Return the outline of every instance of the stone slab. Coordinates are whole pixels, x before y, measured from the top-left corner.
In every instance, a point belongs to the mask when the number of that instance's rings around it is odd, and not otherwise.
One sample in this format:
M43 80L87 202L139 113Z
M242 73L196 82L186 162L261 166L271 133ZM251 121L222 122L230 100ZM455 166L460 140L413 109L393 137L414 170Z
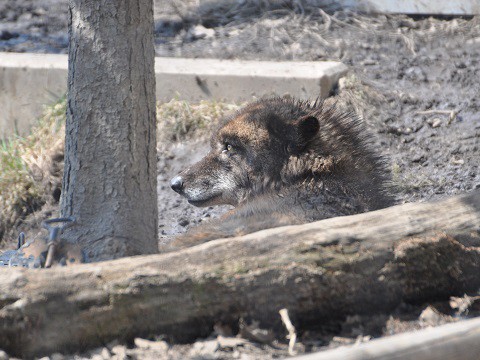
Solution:
M156 58L155 63L157 100L166 101L176 98L191 101L210 99L238 102L267 95L280 95L289 94L304 99L313 99L327 96L340 78L346 73L348 67L338 62L272 62L205 59ZM0 127L0 139L15 133L25 135L41 114L44 105L52 103L65 94L67 86L68 56L54 54L0 53Z

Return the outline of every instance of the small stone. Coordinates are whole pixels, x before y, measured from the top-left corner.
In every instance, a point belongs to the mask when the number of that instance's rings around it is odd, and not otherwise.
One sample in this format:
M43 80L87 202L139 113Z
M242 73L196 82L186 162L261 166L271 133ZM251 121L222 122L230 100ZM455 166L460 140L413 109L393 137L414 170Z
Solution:
M22 14L18 17L17 21L20 22L27 21L31 20L33 16L32 13L27 12Z
M111 356L111 354L108 348L104 347L101 351L100 355L106 360L108 360Z
M65 358L65 356L59 353L52 353L54 354L50 355L50 360L64 360Z
M225 337L233 337L233 332L230 326L228 325L223 324L219 322L215 324L214 325L214 330L216 334Z
M442 122L441 119L437 118L433 119L432 122L431 127L434 128L440 127Z
M247 340L241 338L231 337L218 336L217 339L220 348L223 349L233 349L239 346L243 346L247 341Z
M477 38L470 39L465 42L467 45L471 45L480 44L480 37L475 37Z
M109 350L112 351L112 349L118 345L119 345L119 341L116 339L110 342L106 345Z
M445 316L441 314L434 308L430 306L429 306L423 310L419 317L419 320L421 324L429 326L433 326L441 324L445 322Z
M275 338L273 332L269 330L259 328L258 322L254 321L251 325L247 325L243 320L240 324L240 334L242 338L255 342L266 344L270 344Z
M208 360L212 359L212 360L216 358L215 353L219 348L218 340L206 340L200 341L195 342L190 350L190 357L200 357L204 360Z
M135 344L138 348L155 350L156 351L167 352L169 348L169 345L164 341L152 341L140 338L135 338L134 341Z
M455 157L451 159L451 163L454 165L462 165L464 164L464 160L459 158L457 158Z
M42 16L46 14L47 12L44 8L40 7L41 8L37 8L33 10L32 14L36 16Z
M9 356L8 355L5 351L1 350L0 351L0 360L9 360Z
M101 348L98 348L91 351L90 350L91 359L94 360L102 360L109 359L111 358L111 354L109 350L105 347Z
M422 163L426 160L424 155L422 154L418 154L413 157L412 156L411 162L414 163Z
M196 25L190 29L188 33L188 37L192 40L201 39L208 39L214 37L215 33L215 31L216 30L207 28L201 25Z
M469 310L474 304L479 302L480 298L480 296L473 296L473 297L466 295L462 296L464 297L450 297L450 299L449 303L452 308L452 309L456 309L458 314L467 314Z
M367 59L362 62L361 61L361 65L368 66L374 65L378 65L378 62L374 60L370 59Z
M183 227L187 226L189 224L189 220L184 218L181 218L178 222L179 225Z
M7 30L3 30L1 31L0 32L0 40L4 40L7 41L13 38L16 38L20 35L17 33L12 33Z
M127 349L125 346L119 345L117 345L112 347L111 351L114 355L115 360L126 360L130 358L127 353Z

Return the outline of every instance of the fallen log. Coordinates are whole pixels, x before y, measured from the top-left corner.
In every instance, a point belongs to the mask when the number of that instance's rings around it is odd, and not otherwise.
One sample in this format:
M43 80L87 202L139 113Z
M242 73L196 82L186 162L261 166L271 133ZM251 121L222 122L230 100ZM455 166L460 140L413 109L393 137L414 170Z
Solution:
M332 359L353 360L454 360L458 359L465 360L478 360L480 352L480 317L455 323L387 337L371 341L367 343L334 349L291 358L291 360L328 360Z
M165 334L178 340L189 340L210 334L215 322L236 323L241 316L258 320L266 327L282 327L277 311L286 307L296 328L302 330L326 320L339 319L352 314L375 314L390 311L403 302L421 302L444 299L480 288L480 190L438 202L401 205L365 214L329 219L309 224L265 230L237 238L221 239L172 253L134 257L72 267L40 270L8 269L0 270L0 347L12 355L25 358L57 352L73 352L100 345L114 339L124 341L151 334Z

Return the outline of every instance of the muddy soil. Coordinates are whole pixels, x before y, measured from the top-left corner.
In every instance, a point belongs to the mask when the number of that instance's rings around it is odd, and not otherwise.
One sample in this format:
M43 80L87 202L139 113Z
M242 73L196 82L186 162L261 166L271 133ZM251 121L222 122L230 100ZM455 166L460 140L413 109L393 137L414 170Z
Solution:
M381 151L389 156L395 185L397 189L399 202L424 201L464 192L480 187L480 101L478 97L480 89L480 18L413 18L402 15L390 16L368 16L343 13L326 13L316 8L304 8L302 14L285 8L255 13L250 6L237 7L235 12L225 14L224 2L216 2L199 9L197 15L191 10L179 9L177 21L157 19L157 54L165 56L233 58L264 60L338 60L348 65L351 70L334 94L340 103L361 113L376 139Z
M269 60L340 60L352 69L333 94L342 106L354 109L363 116L378 144L379 150L389 156L399 202L423 201L465 192L480 187L480 81L480 17L457 18L410 17L402 15L362 15L345 12L326 12L298 1L278 3L248 0L235 2L215 1L183 2L175 1L162 4L157 0L155 4L156 50L158 56L227 58ZM17 51L63 53L67 52L67 0L7 0L0 3L0 51ZM302 349L311 350L343 342L364 341L366 336L378 336L456 320L455 312L445 301L424 314L427 304L411 306L407 304L393 313L377 319L346 319L344 323L325 327L323 333L301 334ZM200 158L208 149L206 139L196 139L185 144L172 143L162 148L159 157L159 198L161 243L192 226L224 212L227 208L194 208L169 189L169 179L184 167ZM264 345L241 345L226 351L214 351L203 358L221 358L264 359L287 355L287 351ZM172 347L166 358L202 357L191 347ZM155 357L150 353L141 353L139 346L133 346L130 356L134 358ZM83 354L90 358L99 354Z

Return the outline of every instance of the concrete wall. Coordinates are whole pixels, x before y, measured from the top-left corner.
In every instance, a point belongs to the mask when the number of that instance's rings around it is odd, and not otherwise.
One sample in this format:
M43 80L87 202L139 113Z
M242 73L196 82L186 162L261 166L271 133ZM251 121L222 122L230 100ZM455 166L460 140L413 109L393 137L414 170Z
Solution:
M0 139L8 135L17 133L24 135L41 114L44 105L52 103L64 95L66 90L67 66L64 56L54 55L45 56L40 54L22 54L0 53Z
M444 15L471 15L480 14L480 0L337 0L338 6L345 8L349 8L353 10L374 13L411 14Z
M212 99L238 102L265 95L275 94L279 95L290 94L303 99L313 99L327 96L340 77L346 73L347 67L339 62L266 62L206 59L188 59L156 58L155 70L157 100L168 101L173 98L184 99L190 101L198 101L202 99ZM52 103L65 94L67 86L67 55L0 53L0 139L15 133L25 135L41 114L44 105Z

